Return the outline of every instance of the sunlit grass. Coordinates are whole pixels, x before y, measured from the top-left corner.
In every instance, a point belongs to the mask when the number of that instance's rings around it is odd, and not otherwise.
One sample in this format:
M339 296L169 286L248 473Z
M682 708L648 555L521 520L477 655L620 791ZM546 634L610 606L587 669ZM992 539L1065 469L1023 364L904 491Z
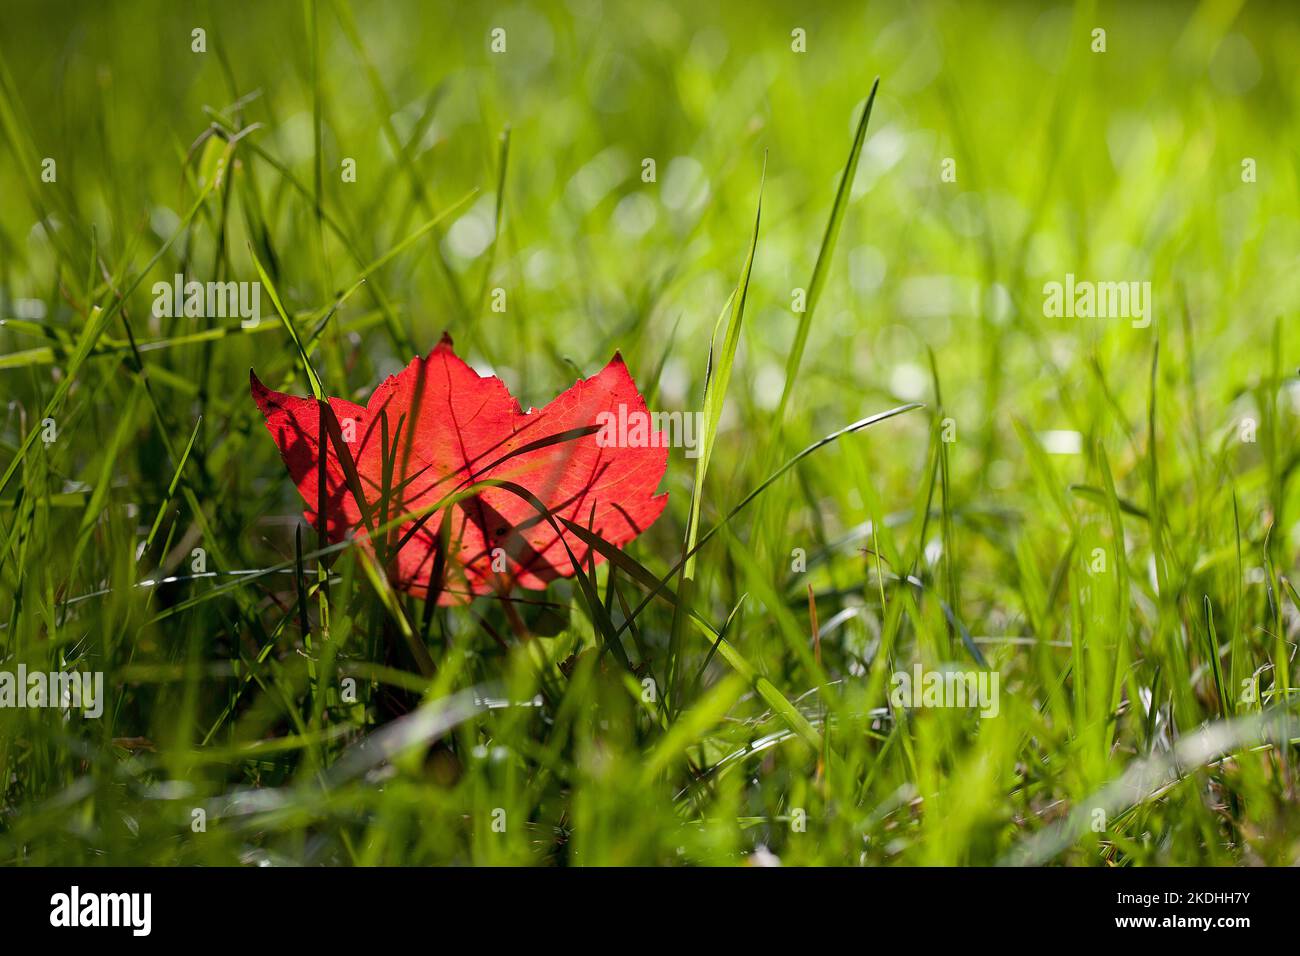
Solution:
M0 669L104 671L108 700L102 719L0 707L0 861L39 864L736 864L763 848L787 864L1290 864L1297 863L1295 641L1300 622L1295 253L1300 236L1295 130L1300 23L1280 9L1249 7L1232 18L1156 5L823 7L806 14L784 4L379 4L322 1L188 14L175 4L20 4L5 13L0 49ZM670 454L665 515L624 552L544 591L438 610L390 590L358 549L319 541L247 391L250 366L270 387L358 399L448 331L470 361L537 406L620 351L653 409L704 412L703 454ZM1153 322L1045 316L1043 286L1066 277L1151 282ZM892 703L891 678L915 666L998 673L998 716ZM261 321L154 315L152 288L175 277L262 283ZM403 652L408 628L436 668L425 678Z

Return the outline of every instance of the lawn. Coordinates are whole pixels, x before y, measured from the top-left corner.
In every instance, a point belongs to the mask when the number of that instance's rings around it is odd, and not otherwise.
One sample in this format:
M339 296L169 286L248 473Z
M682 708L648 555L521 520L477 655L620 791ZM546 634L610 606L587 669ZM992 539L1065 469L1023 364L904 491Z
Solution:
M9 0L0 18L0 856L5 865L974 865L1300 864L1300 698L1294 685L1300 616L1300 343L1295 322L1300 242L1300 19L1287 4L685 3L590 0L485 4L351 0L199 5ZM280 451L248 384L359 403L448 334L456 355L538 409L618 356L672 440L658 490L668 502L644 532L615 543L583 514L559 530L558 578L441 603L399 575L396 536L336 535L309 517ZM99 675L93 708L25 697L31 674ZM415 518L382 472L378 515L400 533ZM510 491L477 487L427 510L431 524ZM429 581L465 575L451 557ZM652 481L649 454L627 473Z

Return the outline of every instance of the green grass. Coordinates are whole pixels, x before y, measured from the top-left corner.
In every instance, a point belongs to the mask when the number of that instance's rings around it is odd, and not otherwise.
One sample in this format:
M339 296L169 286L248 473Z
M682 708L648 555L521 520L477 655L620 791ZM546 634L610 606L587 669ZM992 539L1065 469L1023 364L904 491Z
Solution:
M1300 862L1295 638L1300 627L1300 382L1294 325L1300 231L1299 20L1284 6L1082 4L1042 13L1029 5L790 5L372 3L325 0L184 12L177 4L21 3L5 9L0 62L0 668L102 670L108 699L102 719L0 707L0 861L9 864L739 864L762 846L788 864L1293 864ZM393 590L357 549L318 540L247 389L250 366L269 387L358 399L447 330L468 359L537 407L620 350L653 409L704 411L704 455L670 454L667 511L650 531L596 568L518 600L436 610ZM894 705L890 677L917 664L998 672L1000 713ZM151 287L173 277L263 282L262 322L153 316ZM1064 278L1151 281L1155 321L1045 317L1042 286ZM506 28L506 53L490 52L492 28Z

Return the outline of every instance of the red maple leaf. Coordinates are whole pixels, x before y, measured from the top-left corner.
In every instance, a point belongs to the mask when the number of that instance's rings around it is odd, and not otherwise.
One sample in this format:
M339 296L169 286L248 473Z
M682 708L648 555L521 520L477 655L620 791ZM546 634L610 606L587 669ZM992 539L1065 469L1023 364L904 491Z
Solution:
M563 526L566 518L618 546L632 540L658 518L668 497L654 494L667 465L666 441L648 423L638 447L611 441L600 429L625 407L626 420L649 419L646 404L618 353L596 376L580 380L541 409L524 412L499 378L479 375L456 355L447 335L424 360L416 356L405 369L377 386L364 407L339 398L327 399L333 421L321 402L270 390L250 372L252 394L308 508L304 515L315 526L319 522L321 457L324 448L325 529L332 542L352 531L373 551L369 531L410 512L429 508L485 479L502 483L408 521L383 538L389 577L395 586L426 598L431 586L440 604L464 603L477 594L504 593L515 585L536 590L591 560L588 547ZM340 445L352 461L339 457Z

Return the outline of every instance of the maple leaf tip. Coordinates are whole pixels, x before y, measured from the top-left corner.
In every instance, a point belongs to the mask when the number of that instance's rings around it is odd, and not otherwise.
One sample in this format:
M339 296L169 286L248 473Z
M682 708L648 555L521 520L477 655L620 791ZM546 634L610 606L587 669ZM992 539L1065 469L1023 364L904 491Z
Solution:
M264 415L270 417L271 409L276 405L274 397L277 393L265 385L257 376L255 371L250 367L250 392L255 402Z

